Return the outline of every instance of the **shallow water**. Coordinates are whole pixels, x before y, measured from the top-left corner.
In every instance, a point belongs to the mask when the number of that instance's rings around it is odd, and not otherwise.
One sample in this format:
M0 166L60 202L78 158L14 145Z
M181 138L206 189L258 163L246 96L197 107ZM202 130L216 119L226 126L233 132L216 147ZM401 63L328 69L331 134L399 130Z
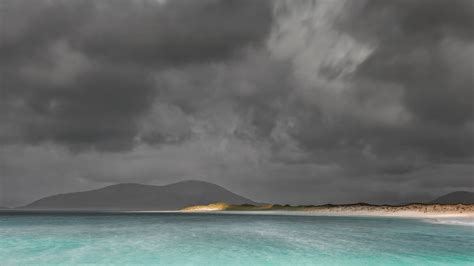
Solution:
M0 214L0 251L1 265L48 264L72 264L87 263L110 264L197 265L474 265L474 227L429 223L421 220L393 218L364 217L286 216L279 215L150 213L130 214Z

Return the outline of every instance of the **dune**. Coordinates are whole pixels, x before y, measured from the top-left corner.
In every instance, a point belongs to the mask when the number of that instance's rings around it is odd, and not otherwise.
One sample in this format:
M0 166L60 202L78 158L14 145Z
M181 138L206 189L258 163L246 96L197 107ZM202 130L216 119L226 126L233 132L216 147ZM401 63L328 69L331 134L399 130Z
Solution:
M183 211L191 212L194 211L220 211L228 209L230 205L226 203L211 203L213 204L202 205L198 205L186 207L181 210Z

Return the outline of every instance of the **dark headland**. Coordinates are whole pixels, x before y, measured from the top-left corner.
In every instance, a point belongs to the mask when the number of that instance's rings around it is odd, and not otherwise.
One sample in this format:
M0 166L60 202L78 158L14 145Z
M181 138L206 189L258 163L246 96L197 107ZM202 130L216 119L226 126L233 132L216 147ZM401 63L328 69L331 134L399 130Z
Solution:
M439 197L434 200L433 200L429 203L436 204L474 204L474 194L473 192L463 191L457 191Z
M162 186L148 185L129 183L113 185L95 190L81 192L62 194L46 197L19 208L23 210L81 210L130 211L147 211L178 210L186 206L198 204L209 204L215 202L228 202L231 204L257 204L256 202L236 194L218 185L201 181L189 180Z

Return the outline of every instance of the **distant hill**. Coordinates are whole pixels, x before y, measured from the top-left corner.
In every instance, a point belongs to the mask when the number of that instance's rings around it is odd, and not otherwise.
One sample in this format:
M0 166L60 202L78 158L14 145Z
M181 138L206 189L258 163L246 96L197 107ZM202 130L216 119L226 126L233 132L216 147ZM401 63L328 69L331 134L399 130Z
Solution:
M458 203L465 204L474 204L474 194L473 192L461 191L457 191L439 197L429 203L438 204L460 204Z
M233 204L257 204L251 200L238 195L226 189L215 184L201 181L184 181L176 183L162 186L147 185L131 183L112 185L96 190L56 195L43 198L20 208L21 209L52 210L156 210L178 210L190 205L197 205L208 204L216 202L227 202Z

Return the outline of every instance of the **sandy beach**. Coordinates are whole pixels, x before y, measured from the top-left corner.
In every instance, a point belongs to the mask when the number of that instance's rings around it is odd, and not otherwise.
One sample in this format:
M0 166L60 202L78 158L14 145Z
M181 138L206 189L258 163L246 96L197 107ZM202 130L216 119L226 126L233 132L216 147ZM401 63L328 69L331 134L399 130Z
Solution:
M369 216L392 217L443 219L460 219L474 224L474 205L455 204L451 205L431 204L411 204L399 206L383 205L358 204L340 205L304 206L298 206L264 205L260 206L240 205L231 205L223 203L216 203L214 204L185 207L182 211L187 212L215 212L238 213L267 214L290 215L313 215L336 216Z

